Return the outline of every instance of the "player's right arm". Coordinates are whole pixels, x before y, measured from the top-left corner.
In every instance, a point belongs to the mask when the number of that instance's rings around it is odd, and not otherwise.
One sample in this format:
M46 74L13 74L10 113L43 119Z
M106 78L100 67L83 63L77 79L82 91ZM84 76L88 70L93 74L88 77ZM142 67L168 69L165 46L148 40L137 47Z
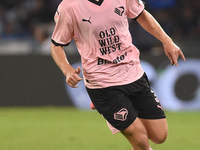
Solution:
M73 23L71 18L67 10L71 10L66 8L67 5L64 3L67 1L62 1L58 7L58 8L55 14L54 19L56 24L52 35L51 44L51 54L54 60L57 65L61 70L66 77L66 81L69 86L74 88L78 87L77 84L82 78L79 77L79 73L81 72L81 68L79 67L76 69L75 69L70 65L68 61L65 53L63 47L68 45L72 39L73 37Z
M81 72L81 68L79 67L76 69L73 68L69 63L66 56L62 46L57 46L52 43L51 44L51 54L55 62L61 70L66 77L66 81L69 86L74 88L78 87L77 84L78 82L82 80L83 79L79 77L79 73Z

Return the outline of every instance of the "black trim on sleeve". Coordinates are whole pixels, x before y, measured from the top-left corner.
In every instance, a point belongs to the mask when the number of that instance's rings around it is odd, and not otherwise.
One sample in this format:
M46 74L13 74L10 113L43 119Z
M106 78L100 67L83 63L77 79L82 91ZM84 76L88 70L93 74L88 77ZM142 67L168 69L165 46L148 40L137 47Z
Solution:
M67 46L71 43L70 42L66 44L60 44L56 42L52 39L51 38L51 42L56 46Z
M137 20L139 17L144 11L144 10L135 18L131 20L137 21Z

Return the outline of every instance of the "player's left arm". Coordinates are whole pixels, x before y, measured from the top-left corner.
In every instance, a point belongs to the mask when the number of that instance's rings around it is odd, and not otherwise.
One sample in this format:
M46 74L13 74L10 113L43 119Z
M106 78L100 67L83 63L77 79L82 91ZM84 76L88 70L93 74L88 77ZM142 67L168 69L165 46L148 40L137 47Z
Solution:
M176 64L174 65L178 66L178 62L177 61L180 55L185 62L185 57L181 50L172 40L165 32L160 25L150 13L145 10L144 10L141 15L137 18L137 22L148 32L162 42L162 45L163 43L165 53L169 59L172 65Z

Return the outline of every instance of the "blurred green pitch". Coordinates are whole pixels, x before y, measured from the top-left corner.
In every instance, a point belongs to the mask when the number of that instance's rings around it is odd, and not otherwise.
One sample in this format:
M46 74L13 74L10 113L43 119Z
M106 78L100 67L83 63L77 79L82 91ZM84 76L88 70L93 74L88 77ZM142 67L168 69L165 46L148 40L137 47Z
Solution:
M108 128L104 119L95 111L81 111L73 108L65 107L30 107L6 108L0 107L0 150L131 150L131 147L124 137L119 133L114 136ZM170 112L166 112L169 126L169 135L167 141L161 145L157 145L150 143L152 148L155 150L200 150L200 112L180 112L174 113Z

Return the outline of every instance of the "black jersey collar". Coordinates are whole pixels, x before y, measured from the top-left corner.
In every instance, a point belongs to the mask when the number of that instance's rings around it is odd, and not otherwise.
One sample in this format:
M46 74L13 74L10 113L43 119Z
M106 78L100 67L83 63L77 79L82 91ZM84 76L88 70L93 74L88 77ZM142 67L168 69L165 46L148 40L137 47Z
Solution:
M100 6L103 2L105 0L98 0L100 1L92 0L87 0L95 4Z

